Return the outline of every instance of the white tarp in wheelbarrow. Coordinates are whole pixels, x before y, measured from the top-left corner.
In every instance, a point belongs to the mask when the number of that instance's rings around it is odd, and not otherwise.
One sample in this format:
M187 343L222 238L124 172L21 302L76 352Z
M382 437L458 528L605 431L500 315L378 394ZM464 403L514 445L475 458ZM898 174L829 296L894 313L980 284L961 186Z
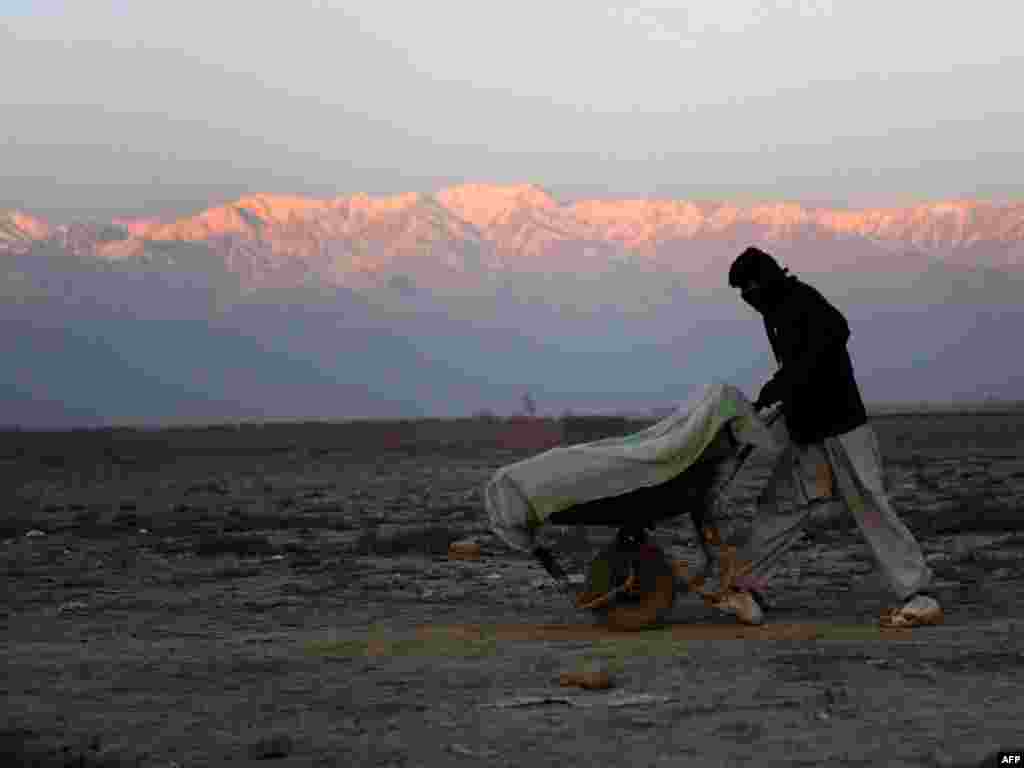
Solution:
M678 476L695 463L728 425L738 443L771 450L777 446L772 434L756 414L751 403L738 388L722 383L714 383L669 416L645 430L629 435L553 449L498 470L485 487L485 503L492 529L512 548L529 551L534 547L538 530L552 514L583 503L617 496L666 482Z

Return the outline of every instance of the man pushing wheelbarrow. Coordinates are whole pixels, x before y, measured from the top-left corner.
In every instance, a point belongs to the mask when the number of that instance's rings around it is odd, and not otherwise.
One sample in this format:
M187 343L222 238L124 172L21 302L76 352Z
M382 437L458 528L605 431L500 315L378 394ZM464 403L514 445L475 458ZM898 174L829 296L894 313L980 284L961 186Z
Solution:
M892 509L884 488L880 457L845 347L850 333L843 315L815 290L787 274L767 253L748 247L731 266L728 280L762 316L780 368L752 404L736 387L713 384L698 398L648 429L633 435L555 449L497 471L484 491L492 527L510 546L531 552L567 593L574 593L554 554L537 543L537 533L544 524L614 526L620 529L614 541L590 562L584 589L575 595L575 606L593 611L623 628L633 629L658 623L672 605L677 591L695 590L709 604L750 625L764 622L764 594L774 567L800 537L815 510L830 504L843 504L854 517L888 583L902 604L882 617L882 626L905 627L941 623L943 613L935 598L923 592L932 578L917 542ZM749 541L740 551L722 544L713 512L749 454L757 447L779 452L775 470L759 502ZM656 524L689 511L706 558L703 573L691 578L684 563L672 561L645 536ZM703 588L704 579L717 562L720 588L712 592ZM797 502L789 509L780 509L779 491L790 485ZM763 419L758 412L777 404L779 408Z
M790 275L769 254L750 246L739 255L729 270L729 283L761 315L779 370L765 385L754 404L756 409L780 403L788 438L765 493L760 498L749 545L740 557L752 566L737 582L738 591L732 602L740 620L761 621L761 610L748 610L752 594L765 588L774 567L797 541L816 508L828 504L843 504L855 521L889 587L901 604L882 615L882 626L907 627L941 623L943 616L939 602L926 592L932 576L917 540L896 514L886 493L881 456L854 374L847 346L851 333L844 316L815 289ZM780 510L779 491L790 483L800 503L793 510Z

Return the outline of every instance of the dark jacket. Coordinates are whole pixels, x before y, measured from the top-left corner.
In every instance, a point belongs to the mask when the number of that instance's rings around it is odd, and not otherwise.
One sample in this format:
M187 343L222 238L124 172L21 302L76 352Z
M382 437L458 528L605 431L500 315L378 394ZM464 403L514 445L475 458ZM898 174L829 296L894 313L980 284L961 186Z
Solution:
M856 381L847 347L850 331L844 316L815 289L788 275L774 305L764 312L765 327L775 356L782 368L777 375L781 384L783 410L791 438L797 443L808 444L851 431L867 422L867 413Z

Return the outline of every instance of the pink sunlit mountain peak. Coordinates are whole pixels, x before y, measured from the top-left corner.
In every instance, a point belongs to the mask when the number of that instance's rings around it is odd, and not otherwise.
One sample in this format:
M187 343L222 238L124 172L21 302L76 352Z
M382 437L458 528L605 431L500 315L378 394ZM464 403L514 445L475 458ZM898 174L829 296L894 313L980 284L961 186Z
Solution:
M56 226L22 212L9 212L0 218L0 251L23 251L53 236L73 251L115 261L141 255L155 242L205 245L234 270L241 270L253 280L290 281L309 279L310 273L329 283L358 286L399 275L427 288L465 287L496 271L577 274L604 271L626 261L640 268L687 274L691 284L712 279L739 245L759 243L772 250L793 269L818 272L833 269L874 272L917 272L936 260L962 267L1019 271L1024 269L1024 203L999 204L965 199L925 202L913 206L846 209L811 206L791 201L769 201L753 204L662 199L585 199L561 203L538 185L466 183L443 188L433 193L410 192L380 197L361 193L327 199L257 192L179 219L129 218L112 220L113 230L92 224Z
M51 225L42 219L19 210L0 211L0 249L5 245L12 250L17 244L23 246L37 240L43 240L49 237L52 231Z

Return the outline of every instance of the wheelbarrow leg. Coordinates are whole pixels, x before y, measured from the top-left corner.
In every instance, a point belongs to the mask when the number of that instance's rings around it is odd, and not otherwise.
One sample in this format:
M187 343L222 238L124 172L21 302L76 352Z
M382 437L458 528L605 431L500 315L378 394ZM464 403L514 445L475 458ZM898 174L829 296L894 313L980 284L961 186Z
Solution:
M546 571L554 580L559 590L565 594L571 596L575 596L567 574L555 558L552 552L543 546L538 546L533 551L534 557L539 561Z
M555 559L551 551L544 547L538 546L533 550L533 554L551 576L557 581L567 580L567 575Z

